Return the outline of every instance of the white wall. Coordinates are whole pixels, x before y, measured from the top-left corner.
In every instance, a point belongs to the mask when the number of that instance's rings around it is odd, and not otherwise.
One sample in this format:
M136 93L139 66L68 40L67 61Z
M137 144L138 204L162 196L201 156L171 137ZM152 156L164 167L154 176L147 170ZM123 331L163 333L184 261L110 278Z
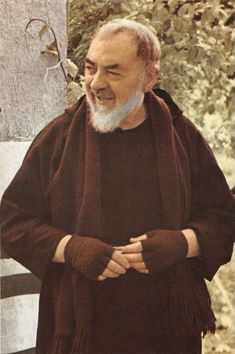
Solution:
M66 83L60 68L49 70L45 80L46 69L56 64L56 57L40 53L47 44L51 43L53 39L48 33L39 41L38 32L43 25L39 23L31 24L27 36L27 43L25 37L25 26L31 18L41 18L48 22L55 30L64 63L66 58L67 36L66 11L67 7L66 0L0 0L0 93L0 197L18 169L31 141L41 128L54 117L62 112L66 105ZM21 352L22 353L33 353L35 344L38 308L38 295L40 284L23 266L3 255L1 261L2 297L1 304L1 354ZM19 290L17 283L21 285Z

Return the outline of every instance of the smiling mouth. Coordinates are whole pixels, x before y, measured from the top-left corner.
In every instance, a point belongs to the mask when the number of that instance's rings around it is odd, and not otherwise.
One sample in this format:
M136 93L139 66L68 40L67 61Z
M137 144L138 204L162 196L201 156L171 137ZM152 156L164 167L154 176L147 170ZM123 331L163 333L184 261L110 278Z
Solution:
M114 97L109 97L95 96L99 101L103 101L110 100L114 99Z

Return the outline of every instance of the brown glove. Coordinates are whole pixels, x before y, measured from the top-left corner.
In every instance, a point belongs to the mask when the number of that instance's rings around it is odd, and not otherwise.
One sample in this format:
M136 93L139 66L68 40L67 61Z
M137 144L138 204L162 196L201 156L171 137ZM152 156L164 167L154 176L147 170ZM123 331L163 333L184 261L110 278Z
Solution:
M95 281L99 275L103 272L111 258L113 253L115 249L102 241L91 237L73 236L68 242L65 248L64 254L65 262L73 267L72 268L82 273L90 279Z
M169 267L175 263L182 260L186 257L188 250L188 244L186 238L180 230L154 230L147 233L147 239L142 241L141 240L143 250L142 253L145 264L150 273L155 273L163 270Z

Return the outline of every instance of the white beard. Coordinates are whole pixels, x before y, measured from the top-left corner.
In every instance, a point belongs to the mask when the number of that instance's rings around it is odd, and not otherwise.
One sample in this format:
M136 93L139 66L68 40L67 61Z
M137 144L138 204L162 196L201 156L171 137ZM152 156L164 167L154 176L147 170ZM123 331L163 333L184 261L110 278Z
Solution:
M140 107L142 103L143 99L143 92L138 88L133 95L129 98L127 102L113 110L108 112L108 111L104 112L100 111L97 107L92 101L87 93L87 101L88 101L91 114L91 124L95 130L101 133L107 133L112 132L119 127L120 123L131 113Z

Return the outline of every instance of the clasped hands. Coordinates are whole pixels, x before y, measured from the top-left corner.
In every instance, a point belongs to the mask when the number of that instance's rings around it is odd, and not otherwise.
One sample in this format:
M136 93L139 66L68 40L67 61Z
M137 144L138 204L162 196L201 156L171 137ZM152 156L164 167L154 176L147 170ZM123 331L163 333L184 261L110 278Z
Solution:
M101 281L110 278L115 278L121 275L121 274L125 274L128 269L132 268L142 273L150 273L144 261L142 253L143 249L141 241L147 239L147 235L145 234L138 237L130 239L130 244L123 246L115 246L114 248L115 250L112 256L112 258L108 263L105 269L102 274L98 276L97 280Z
M125 273L130 267L141 273L155 273L163 270L169 267L173 264L184 259L187 255L188 247L187 241L180 230L154 230L143 235L130 239L130 244L122 246L113 247L100 240L91 237L73 236L68 242L65 248L64 254L65 262L70 265L74 269L80 272L90 279L102 281L109 278L116 278Z

